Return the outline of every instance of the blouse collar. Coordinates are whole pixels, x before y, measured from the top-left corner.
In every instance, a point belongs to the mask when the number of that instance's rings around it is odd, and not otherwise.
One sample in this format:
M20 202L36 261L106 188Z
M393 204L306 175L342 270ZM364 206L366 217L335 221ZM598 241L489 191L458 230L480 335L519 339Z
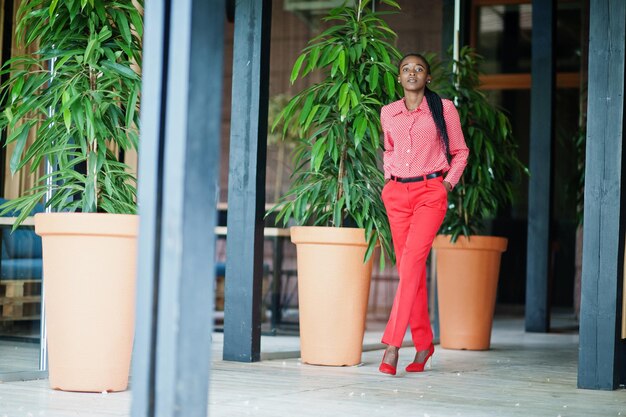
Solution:
M390 104L392 106L392 110L391 114L394 116L400 114L409 115L416 112L426 112L430 113L430 110L428 106L426 98L424 97L419 105L416 109L412 110L408 110L405 103L405 97L399 100Z

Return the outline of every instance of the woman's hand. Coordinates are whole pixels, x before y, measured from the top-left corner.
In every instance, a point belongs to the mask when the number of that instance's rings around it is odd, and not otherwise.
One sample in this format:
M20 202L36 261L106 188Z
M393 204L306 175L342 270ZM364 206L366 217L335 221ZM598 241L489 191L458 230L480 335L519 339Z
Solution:
M443 184L447 191L450 192L452 189L452 187L450 183L446 181L443 181Z

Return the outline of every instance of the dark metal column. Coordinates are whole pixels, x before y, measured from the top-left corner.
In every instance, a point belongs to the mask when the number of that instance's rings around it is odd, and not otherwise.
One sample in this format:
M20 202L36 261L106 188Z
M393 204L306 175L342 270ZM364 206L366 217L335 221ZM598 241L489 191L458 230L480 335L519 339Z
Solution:
M589 63L588 104L584 208L584 229L578 384L578 388L601 389L615 389L626 380L625 360L626 344L621 335L624 259L624 166L623 162L625 49L626 23L626 3L621 0L590 0Z
M228 229L225 289L224 342L223 358L227 360L247 362L260 360L260 316L263 256L263 221L265 201L265 178L268 98L269 86L269 46L271 19L271 0L241 0L236 3L235 16L229 173L228 204Z
M137 293L137 326L132 378L133 401L131 414L135 417L207 416L213 294L214 258L214 233L217 197L221 112L221 92L225 10L224 1L179 0L175 2L154 0L146 3L145 20L139 185L140 226Z
M532 27L532 69L530 148L530 168L528 212L527 271L525 317L525 329L530 332L548 332L550 319L548 286L550 235L552 153L553 122L555 82L554 46L555 38L555 0L533 0Z

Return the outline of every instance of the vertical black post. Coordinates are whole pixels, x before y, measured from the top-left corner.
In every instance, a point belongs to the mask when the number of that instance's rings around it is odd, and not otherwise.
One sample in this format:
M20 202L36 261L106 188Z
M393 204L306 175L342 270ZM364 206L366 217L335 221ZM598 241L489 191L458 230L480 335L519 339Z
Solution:
M137 325L135 350L133 360L133 394L132 415L136 417L207 416L213 294L212 287L214 260L214 235L216 212L206 208L217 207L217 193L221 115L221 92L225 10L224 1L180 0L176 2L155 0L146 3L144 45L139 186L140 227L137 296Z
M591 0L590 8L588 108L587 124L584 211L582 290L578 379L578 388L601 389L615 389L626 380L625 363L626 343L621 338L621 311L623 292L624 252L624 166L623 162L625 54L626 18L626 3L620 0Z
M525 322L526 332L547 332L549 328L550 313L549 309L548 288L551 200L552 145L555 80L554 47L555 17L555 0L533 0L532 27L532 69L530 147L530 164L528 223L526 300L525 311Z
M235 16L229 172L228 207L228 228L225 291L224 338L223 358L227 360L247 362L260 360L260 319L263 255L263 223L265 200L265 180L268 97L269 91L269 58L271 15L271 0L241 0L236 3Z

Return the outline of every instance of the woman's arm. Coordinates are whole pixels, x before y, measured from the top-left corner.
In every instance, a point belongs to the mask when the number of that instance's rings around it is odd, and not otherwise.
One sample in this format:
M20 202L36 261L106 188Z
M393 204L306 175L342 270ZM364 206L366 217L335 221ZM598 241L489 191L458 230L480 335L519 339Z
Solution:
M391 176L391 171L390 171L394 147L393 141L388 131L387 126L387 117L384 113L384 107L381 111L381 117L380 117L383 136L384 153L383 154L383 166L385 182L389 180Z
M449 141L449 148L451 157L450 168L444 180L449 184L449 191L457 184L461 177L467 163L469 152L465 142L458 112L452 101L448 100L443 100L443 105L444 115Z

